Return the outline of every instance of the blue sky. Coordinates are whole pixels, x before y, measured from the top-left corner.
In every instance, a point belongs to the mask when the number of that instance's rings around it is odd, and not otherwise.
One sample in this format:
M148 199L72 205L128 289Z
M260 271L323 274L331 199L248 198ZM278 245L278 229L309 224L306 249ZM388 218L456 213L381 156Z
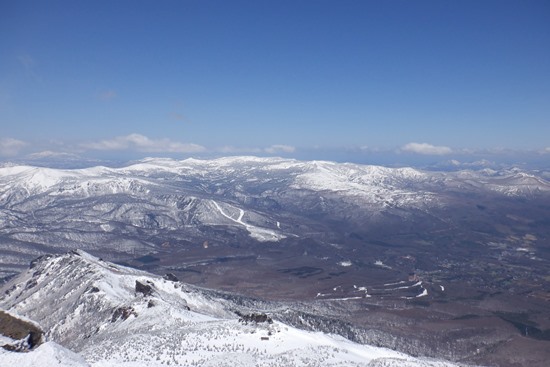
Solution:
M97 157L184 156L253 154L335 159L389 155L396 157L419 156L441 159L507 152L529 152L550 156L550 1L274 1L181 1L0 1L0 159L11 159L43 152L66 153Z

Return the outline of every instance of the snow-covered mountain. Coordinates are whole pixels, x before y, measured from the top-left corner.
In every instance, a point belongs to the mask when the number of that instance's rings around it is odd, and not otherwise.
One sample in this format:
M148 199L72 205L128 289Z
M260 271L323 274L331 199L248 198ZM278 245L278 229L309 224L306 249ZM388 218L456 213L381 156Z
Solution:
M32 263L30 268L4 285L1 291L0 308L37 322L45 332L47 342L26 353L0 350L0 365L32 366L39 362L40 366L164 366L168 365L187 366L454 366L450 362L415 358L392 350L353 343L339 336L297 329L277 320L277 314L242 306L227 298L221 298L214 293L179 282L171 276L162 277L107 262L79 250L64 254L43 256Z
M335 333L358 343L388 347L406 353L474 363L505 365L512 354L518 365L544 366L546 361L547 311L550 185L541 173L515 169L441 172L316 161L308 162L277 158L235 157L210 160L146 159L127 166L62 169L4 164L0 169L0 281L20 285L1 297L6 308L40 322L50 340L28 355L70 361L65 364L112 363L89 358L109 349L118 350L115 338L133 357L146 349L162 350L160 343L193 356L189 349L181 349L176 340L195 340L217 354L223 347L210 336L221 330L224 337L247 340L245 351L265 345L259 334L284 335L284 340L266 360L275 365L289 340L298 345L309 337L325 342L311 346L320 357L327 344L335 343L339 350L356 350L338 337L318 337L309 332ZM227 292L216 292L181 284L125 267L121 264L160 274L173 273L187 283ZM120 265L113 265L83 253L44 258L27 271L28 262L41 255L64 253L79 249ZM265 312L275 323L238 323L238 319ZM17 365L33 364L16 353L2 356ZM210 334L200 334L192 325L211 325ZM151 286L152 296L136 290L137 280L142 290ZM136 348L145 332L149 345ZM524 349L525 338L540 345ZM53 295L47 306L40 301ZM282 321L288 328L274 329ZM167 353L158 357L168 364ZM123 361L126 354L112 353ZM196 354L195 364L204 364ZM9 279L24 270L20 278ZM25 346L25 341L11 340Z
M206 242L227 244L231 242L275 244L281 240L306 237L321 233L332 238L337 231L353 231L350 227L380 222L397 221L425 216L439 220L432 212L460 203L465 195L491 195L502 198L547 196L550 192L550 184L540 177L516 170L498 172L490 171L429 172L408 168L390 168L318 161L301 161L277 158L232 157L212 160L187 159L182 161L167 159L146 159L122 168L95 167L80 169L57 169L27 166L5 166L0 168L0 276L17 273L31 259L41 254L77 248L98 252L113 260L156 250L162 243L188 242L200 244Z

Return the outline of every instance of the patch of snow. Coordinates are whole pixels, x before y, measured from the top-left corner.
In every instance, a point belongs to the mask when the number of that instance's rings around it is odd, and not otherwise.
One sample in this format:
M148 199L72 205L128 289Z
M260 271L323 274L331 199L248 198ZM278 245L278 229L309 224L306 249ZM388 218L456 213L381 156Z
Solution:
M352 266L352 262L349 260L345 260L347 261L342 261L337 263L337 265L344 267L348 267Z
M391 267L385 264L380 260L376 260L374 264L377 266L388 269L392 269Z
M365 297L361 296L354 296L356 297L351 297L339 298L331 299L334 300L344 301L351 300L362 299Z
M282 234L276 232L272 230L251 225L246 223L242 220L245 213L243 209L238 208L239 212L238 218L236 219L226 213L216 201L212 200L211 201L214 205L221 215L240 225L244 226L249 233L251 237L259 241L264 242L275 242L287 237Z
M29 352L25 353L10 352L0 348L0 361L2 366L33 367L90 367L90 364L81 356L65 348L54 342L49 341L39 346L35 349Z
M428 295L428 292L426 288L422 287L423 289L422 293L414 297L417 297L415 298L423 297Z
M2 345L9 344L13 344L16 340L9 337L5 336L1 334L0 335L0 346Z

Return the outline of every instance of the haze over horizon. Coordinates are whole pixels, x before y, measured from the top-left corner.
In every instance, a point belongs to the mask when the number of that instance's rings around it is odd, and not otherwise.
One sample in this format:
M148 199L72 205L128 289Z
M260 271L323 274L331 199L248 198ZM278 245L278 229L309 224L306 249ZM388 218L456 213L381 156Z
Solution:
M0 160L75 154L80 157L134 159L147 156L204 157L239 154L272 155L305 159L323 159L382 163L492 160L519 162L529 161L546 162L550 154L550 4L545 1L416 1L375 2L371 1L167 1L69 2L10 1L0 4Z

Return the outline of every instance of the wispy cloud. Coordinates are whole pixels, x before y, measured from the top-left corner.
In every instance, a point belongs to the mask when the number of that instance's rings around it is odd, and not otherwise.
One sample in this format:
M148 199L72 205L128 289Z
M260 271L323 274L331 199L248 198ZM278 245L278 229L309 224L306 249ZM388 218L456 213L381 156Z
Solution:
M401 151L419 154L428 155L445 155L450 154L453 152L451 148L444 146L435 146L430 144L424 143L418 143L412 142L407 144L400 148Z
M21 149L27 145L27 143L23 141L11 138L3 138L1 139L0 140L0 156L8 157L17 155L20 151Z
M117 93L113 90L109 89L101 92L98 94L98 98L103 101L109 101L114 99L117 97Z
M42 151L34 153L29 154L27 157L31 159L42 159L55 158L62 159L60 158L71 159L76 159L80 158L77 154L68 152L59 152L48 150L44 151Z
M269 147L264 149L265 152L270 154L285 153L292 153L296 151L295 147L287 145L273 145Z
M262 148L258 147L253 148L251 147L244 147L224 146L216 150L221 153L228 154L263 154L268 153L266 154L271 154L292 153L296 151L295 147L287 145L270 145L272 146Z
M143 135L134 133L129 135L116 137L112 139L101 140L101 141L82 144L82 148L92 150L100 150L104 151L113 150L135 150L140 152L155 153L190 153L201 152L207 150L202 146L197 144L176 142L166 138L160 139L151 139Z
M257 154L262 152L262 149L258 148L252 148L246 147L244 148L240 147L228 146L224 146L218 149L217 149L220 153L229 154Z

